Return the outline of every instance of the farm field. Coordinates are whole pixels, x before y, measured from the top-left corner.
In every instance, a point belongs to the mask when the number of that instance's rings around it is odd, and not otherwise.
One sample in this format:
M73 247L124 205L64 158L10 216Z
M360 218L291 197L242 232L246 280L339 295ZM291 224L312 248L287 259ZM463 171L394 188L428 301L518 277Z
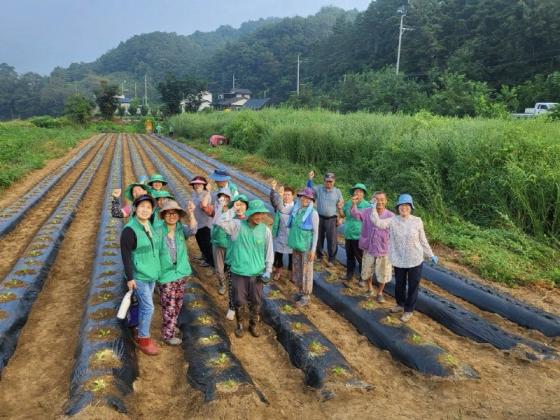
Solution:
M0 418L56 418L68 413L80 418L413 418L560 418L560 405L557 395L560 378L560 298L555 277L498 283L464 264L441 239L441 265L451 273L430 266L422 285L423 308L406 327L385 309L394 304L391 296L383 306L367 299L357 287L346 291L336 278L344 271L345 255L339 251L339 263L332 267L317 265L313 302L300 312L292 304L293 285L285 278L266 289L261 338L235 338L234 323L224 320L228 302L217 293L217 282L210 269L192 263L195 273L188 288L179 325L185 339L182 347L165 347L161 342L159 332L161 316L158 302L151 329L163 352L151 358L135 350L130 333L115 321L115 313L124 291L118 239L123 221L110 218L110 190L123 187L145 174L162 173L182 206L189 200L188 178L234 161L245 169L232 173L242 193L266 200L270 175L230 147L213 154L224 162L207 157L205 147L193 148L164 137L132 134L99 134L81 142L77 147L5 189L0 203ZM550 272L558 263L550 262L535 269L534 273ZM187 241L191 258L200 255L194 239ZM299 175L291 175L281 182L302 183ZM542 251L546 258L558 255L552 246ZM472 283L456 276L458 271L473 279ZM457 287L464 284L469 292L461 294ZM555 224L542 227L555 233ZM324 162L311 162L322 170ZM434 204L420 197L426 207ZM512 290L506 283L519 285ZM535 250L542 241L535 239Z

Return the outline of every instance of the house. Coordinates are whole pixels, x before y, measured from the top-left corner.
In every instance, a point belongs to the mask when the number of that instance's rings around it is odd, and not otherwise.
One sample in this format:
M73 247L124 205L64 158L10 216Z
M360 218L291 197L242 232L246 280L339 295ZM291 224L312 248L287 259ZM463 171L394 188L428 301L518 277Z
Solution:
M270 106L271 102L271 98L266 98L258 99L254 98L249 100L244 104L242 108L244 109L259 110L263 109L265 107Z
M212 108L213 96L211 92L207 91L203 91L202 93L201 91L201 103L198 108L198 112L200 112L208 108ZM180 102L181 113L184 113L186 109L186 105L187 101L188 100L184 99Z
M243 107L247 101L251 99L252 92L248 89L234 88L230 92L221 94L219 95L218 100L214 104L214 109L224 110L226 109L237 110Z
M123 95L115 95L114 98L118 99L118 107L124 109L125 114L129 114L130 102L131 104L132 98L127 97Z

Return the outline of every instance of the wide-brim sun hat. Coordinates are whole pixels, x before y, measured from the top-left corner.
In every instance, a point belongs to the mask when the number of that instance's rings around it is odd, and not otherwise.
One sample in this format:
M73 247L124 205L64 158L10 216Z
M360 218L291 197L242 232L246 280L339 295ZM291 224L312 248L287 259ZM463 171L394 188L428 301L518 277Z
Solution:
M409 194L401 194L398 199L397 203L396 204L396 208L398 211L398 207L401 205L405 204L409 204L413 210L414 209L415 209L413 202L412 196Z
M142 195L140 196L134 200L133 205L134 208L138 208L137 207L141 202L148 201L151 203L152 207L153 208L154 208L156 204L154 198L149 195Z
M220 170L216 169L210 176L211 179L217 182L223 182L228 181L232 178L226 170Z
M175 210L179 213L179 217L185 217L187 213L186 212L175 200L171 199L164 204L159 213L159 216L162 220L164 217L166 212L171 210Z
M353 195L354 195L356 189L361 189L366 195L368 194L368 190L366 186L362 183L357 183L352 187L350 189L350 194Z
M175 198L171 193L165 190L158 190L160 191L154 190L151 194L154 199L164 198L168 198L169 199L174 200Z
M146 191L147 193L151 193L151 188L149 188L146 184L139 182L134 182L136 183L129 184L125 189L125 196L130 202L134 201L134 198L132 194L134 187L140 187Z
M219 199L220 195L224 195L231 199L232 197L232 193L228 187L223 187L223 188L218 189L217 196Z
M270 213L270 212L266 207L263 201L256 199L258 200L253 200L249 202L248 210L246 211L245 215L246 219L253 215L259 213Z
M208 183L208 182L204 177L200 176L195 176L189 183L190 185L199 184L207 185Z
M310 199L313 201L315 201L315 193L313 189L309 187L307 187L297 193L297 196L300 197L305 197Z
M229 208L232 208L235 202L240 201L244 202L249 208L249 202L250 204L248 197L244 194L238 194L229 204Z
M167 182L161 174L153 174L147 183L147 185L151 186L153 182L160 182L164 185L167 185Z

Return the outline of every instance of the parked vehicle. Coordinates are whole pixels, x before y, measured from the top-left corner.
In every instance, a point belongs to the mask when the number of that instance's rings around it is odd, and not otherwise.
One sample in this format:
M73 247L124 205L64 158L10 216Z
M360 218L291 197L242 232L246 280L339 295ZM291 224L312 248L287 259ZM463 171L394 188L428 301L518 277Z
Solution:
M215 147L221 145L226 145L229 143L227 138L221 135L219 135L215 134L215 135L210 136L209 141L209 145L213 147Z
M550 102L537 102L533 108L525 108L525 113L514 113L513 116L522 118L525 117L531 117L550 112L552 109L558 105L558 103Z

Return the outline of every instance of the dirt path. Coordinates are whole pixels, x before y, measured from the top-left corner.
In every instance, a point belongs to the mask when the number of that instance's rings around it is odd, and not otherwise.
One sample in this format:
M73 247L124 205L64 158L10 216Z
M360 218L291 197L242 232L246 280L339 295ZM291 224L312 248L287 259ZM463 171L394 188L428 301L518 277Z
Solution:
M48 218L72 185L94 158L98 150L102 146L100 141L98 146L94 146L92 150L58 183L53 188L35 207L31 209L16 227L12 231L2 238L2 243L10 244L10 246L4 246L0 247L0 281L4 278L34 235ZM13 200L23 192L18 188L13 191L9 189L3 194L6 200ZM39 182L40 179L34 176L35 182ZM57 163L60 165L64 161Z
M66 234L59 253L19 339L18 345L15 353L4 370L0 386L0 417L19 418L54 418L61 414L68 397L70 379L83 308L94 257L99 214L110 166L114 146L110 146L97 174L86 196L78 208L76 217Z

